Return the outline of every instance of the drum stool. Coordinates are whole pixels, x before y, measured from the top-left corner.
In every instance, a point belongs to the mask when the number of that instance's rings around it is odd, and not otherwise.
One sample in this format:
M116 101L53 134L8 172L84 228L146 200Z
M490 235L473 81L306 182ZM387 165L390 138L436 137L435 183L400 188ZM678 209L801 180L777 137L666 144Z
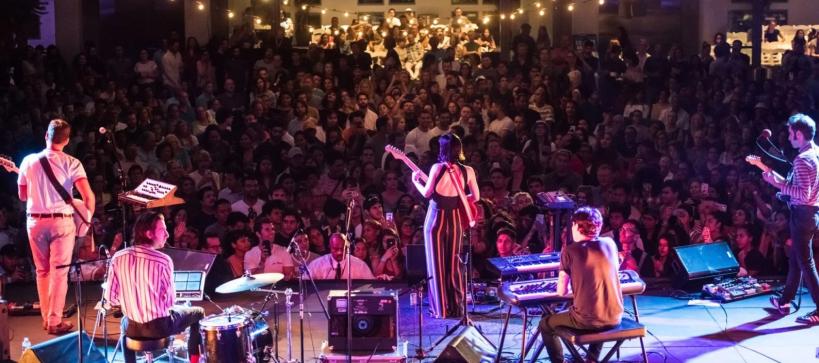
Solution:
M155 339L148 339L132 338L125 336L125 348L131 350L137 353L141 352L145 354L146 363L153 363L153 352L163 350L167 352L161 356L167 355L168 359L170 363L174 363L174 354L169 351L171 344L173 341L172 337ZM130 361L125 363L131 363Z

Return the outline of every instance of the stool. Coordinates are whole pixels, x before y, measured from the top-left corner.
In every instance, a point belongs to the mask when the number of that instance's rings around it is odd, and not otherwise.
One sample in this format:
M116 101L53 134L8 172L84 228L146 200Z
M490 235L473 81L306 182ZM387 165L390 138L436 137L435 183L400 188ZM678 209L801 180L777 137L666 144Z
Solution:
M163 350L165 350L168 357L169 362L173 363L175 355L168 351L173 340L172 338L147 339L148 338L134 338L125 336L125 348L133 351L137 353L141 352L145 354L146 363L153 363L153 352Z
M570 351L573 358L582 361L583 359L576 347L579 346L584 352L589 353L585 345L597 343L615 342L615 344L600 362L607 363L625 340L638 338L642 339L646 333L645 326L631 319L623 318L618 326L604 330L595 330L593 331L563 327L558 327L555 332L565 344Z

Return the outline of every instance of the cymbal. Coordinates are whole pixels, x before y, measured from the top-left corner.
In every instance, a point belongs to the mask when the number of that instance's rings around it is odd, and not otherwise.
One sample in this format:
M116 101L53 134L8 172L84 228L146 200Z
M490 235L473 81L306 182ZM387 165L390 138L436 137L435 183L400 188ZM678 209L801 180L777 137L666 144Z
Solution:
M263 274L245 275L222 284L216 288L215 292L222 294L242 292L259 288L276 283L284 278L283 273L261 273Z

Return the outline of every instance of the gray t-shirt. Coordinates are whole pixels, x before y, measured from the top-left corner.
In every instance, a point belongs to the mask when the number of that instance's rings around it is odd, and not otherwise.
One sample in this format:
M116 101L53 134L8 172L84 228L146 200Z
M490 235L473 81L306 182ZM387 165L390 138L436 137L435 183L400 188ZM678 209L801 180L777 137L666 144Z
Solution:
M561 270L566 272L571 278L571 284L574 300L570 315L576 326L580 328L591 329L606 327L619 324L624 310L618 271L618 253L617 248L613 240L607 237L599 237L596 239L573 243L564 248L561 253Z

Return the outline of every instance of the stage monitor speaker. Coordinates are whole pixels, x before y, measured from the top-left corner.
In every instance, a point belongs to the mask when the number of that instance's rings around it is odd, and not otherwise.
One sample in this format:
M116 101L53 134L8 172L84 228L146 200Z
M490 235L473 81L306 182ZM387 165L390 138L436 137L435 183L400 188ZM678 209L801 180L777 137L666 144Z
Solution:
M380 289L362 291L355 289L352 293L352 304L347 305L346 290L331 290L328 296L330 318L328 322L328 342L334 352L346 352L347 342L347 312L348 306L352 306L352 351L361 352L388 352L395 351L398 346L398 333L397 328L398 322L397 307L398 309L397 295L391 291Z
M702 284L705 279L728 275L735 276L739 270L739 264L730 247L725 241L710 243L674 247L674 257L672 261L672 268L674 272L674 286L681 287Z
M464 326L461 330L447 345L435 361L435 363L475 363L494 362L497 354L497 348L473 326Z
M78 350L77 337L79 333L82 337L83 359L84 363L106 363L106 360L102 353L94 346L89 350L89 345L94 344L86 333L73 332L56 338L55 338L33 346L24 352L18 363L45 363L58 362L65 363L78 361L77 348Z
M10 341L8 319L8 302L4 300L0 300L0 362L10 360Z

